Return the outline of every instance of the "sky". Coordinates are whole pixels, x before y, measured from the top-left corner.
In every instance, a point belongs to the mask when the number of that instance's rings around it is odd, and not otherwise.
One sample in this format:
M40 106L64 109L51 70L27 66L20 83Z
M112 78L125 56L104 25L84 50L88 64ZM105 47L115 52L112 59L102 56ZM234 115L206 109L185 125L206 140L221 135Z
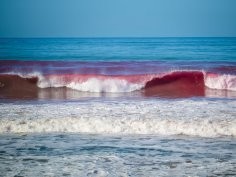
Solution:
M0 37L228 37L232 36L236 37L236 0L0 0Z

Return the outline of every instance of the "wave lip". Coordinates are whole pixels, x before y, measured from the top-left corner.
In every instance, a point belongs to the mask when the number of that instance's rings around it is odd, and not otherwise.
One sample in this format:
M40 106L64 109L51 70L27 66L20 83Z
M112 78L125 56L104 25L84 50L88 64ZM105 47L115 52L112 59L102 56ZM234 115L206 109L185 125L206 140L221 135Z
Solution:
M236 91L236 77L235 75L223 74L225 75L211 74L205 74L205 79L204 77L205 84L207 87L212 89L227 90Z

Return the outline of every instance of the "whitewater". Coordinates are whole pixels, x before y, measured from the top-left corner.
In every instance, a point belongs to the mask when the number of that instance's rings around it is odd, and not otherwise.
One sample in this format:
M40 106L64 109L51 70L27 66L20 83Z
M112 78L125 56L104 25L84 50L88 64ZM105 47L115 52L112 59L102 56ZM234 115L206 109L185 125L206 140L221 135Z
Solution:
M36 104L38 103L24 105L15 103L9 105L2 103L0 108L1 116L0 133L53 133L57 132L62 133L73 133L126 135L139 134L147 134L168 136L169 135L180 135L204 137L216 137L229 136L236 137L236 121L235 117L236 101L231 99L227 101L223 100L218 101L212 100L164 100L133 100L128 101L122 100L117 101L108 99L102 102L92 101L69 103L55 103ZM11 111L9 114L9 107Z

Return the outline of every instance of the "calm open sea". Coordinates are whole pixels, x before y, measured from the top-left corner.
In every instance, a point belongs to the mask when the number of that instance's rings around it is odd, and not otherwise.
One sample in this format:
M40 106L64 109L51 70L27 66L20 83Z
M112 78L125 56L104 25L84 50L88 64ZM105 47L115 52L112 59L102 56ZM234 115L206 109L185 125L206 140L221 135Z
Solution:
M236 38L53 38L11 39L5 38L0 40L0 171L2 176L229 176L236 176Z

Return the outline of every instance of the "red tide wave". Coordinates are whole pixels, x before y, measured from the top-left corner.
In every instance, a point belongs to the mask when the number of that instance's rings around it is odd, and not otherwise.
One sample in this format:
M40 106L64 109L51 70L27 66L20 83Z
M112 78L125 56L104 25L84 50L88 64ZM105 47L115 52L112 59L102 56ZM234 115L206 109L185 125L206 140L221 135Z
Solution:
M39 88L38 84L40 80L40 77L34 76L25 78L18 75L10 74L0 74L0 98L39 98L41 93L48 96L49 100L53 97L50 95L55 95L59 98L65 98L69 91L71 93L69 94L78 96L75 92L80 93L79 97L85 92L78 92L76 89L72 94L71 89L65 86L71 82L81 83L85 82L89 79L94 78L105 81L110 79L121 80L125 80L129 84L141 84L140 91L135 91L135 94L138 95L147 97L152 96L172 98L181 98L199 96L206 96L206 87L204 81L205 74L201 71L175 71L159 75L160 74L144 75L124 75L117 76L97 75L89 75L67 74L47 75L41 76L46 80L54 79L55 78L62 82L60 88L55 88L53 84L48 86L51 88ZM207 73L207 75L211 77L215 77L215 73ZM134 93L124 93L124 95L130 95L134 95ZM217 94L217 90L214 90L214 94ZM108 95L112 93L107 93ZM92 93L89 95L92 96Z
M23 98L36 98L37 96L38 90L37 83L38 79L37 77L27 78L23 78L17 75L0 74L0 98Z
M205 96L204 73L198 71L180 72L182 71L178 72L173 72L162 77L157 77L147 82L144 88L144 94L147 96L156 96L175 97L182 97L201 96Z
M46 78L58 78L66 84L73 81L80 82L84 82L91 78L95 78L101 80L116 79L121 80L125 80L129 83L134 84L140 84L144 85L141 93L145 96L152 96L181 98L182 97L205 96L204 74L200 71L176 71L160 75L132 75L118 76L96 75L78 75L74 74L60 75L47 75Z

